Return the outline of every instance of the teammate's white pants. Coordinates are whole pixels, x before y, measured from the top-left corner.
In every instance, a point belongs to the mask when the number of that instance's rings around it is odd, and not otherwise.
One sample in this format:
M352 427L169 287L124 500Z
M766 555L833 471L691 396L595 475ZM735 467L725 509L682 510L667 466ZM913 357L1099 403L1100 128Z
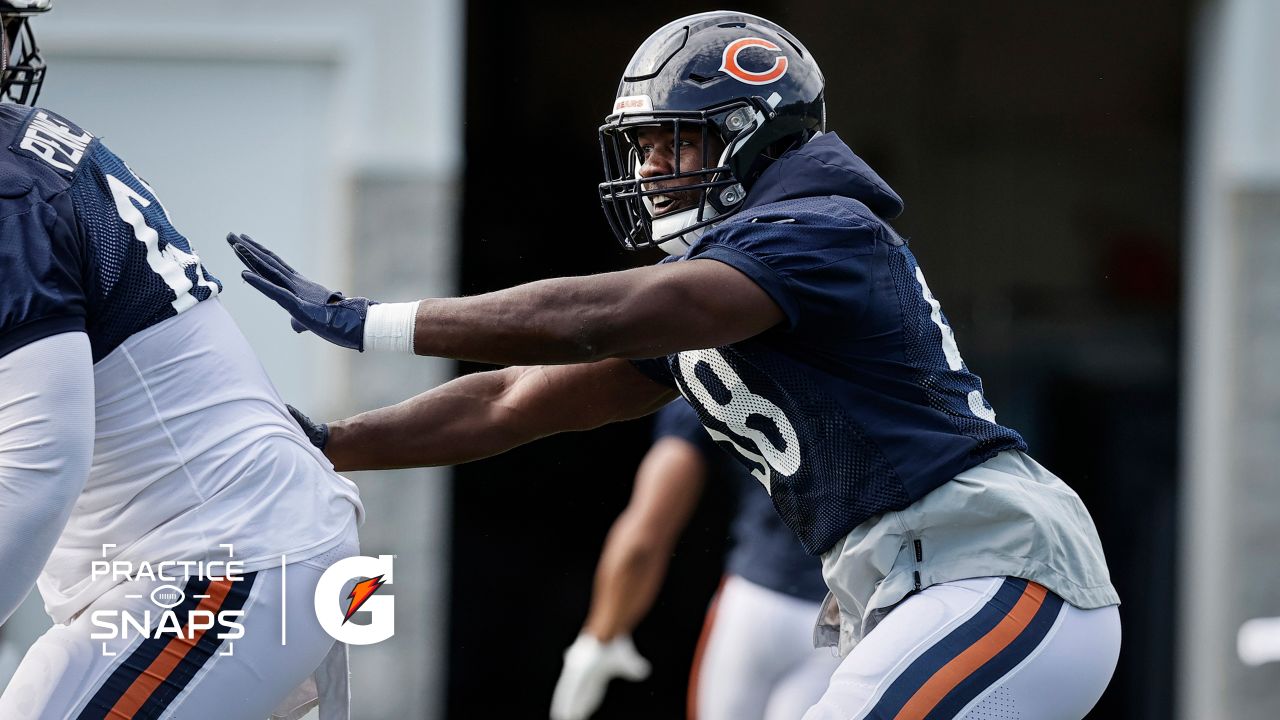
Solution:
M690 681L690 720L795 720L820 698L840 660L831 649L813 649L811 638L813 623L820 605L761 587L733 574L726 578L709 612Z
M31 646L0 700L0 718L7 720L157 720L164 717L185 720L264 720L277 704L316 669L335 642L316 621L313 592L325 567L339 559L359 553L353 532L347 543L317 558L244 574L242 581L196 580L172 583L144 580L121 583L97 600L68 625L55 625ZM169 583L184 589L185 602L174 608L183 619L189 605L217 612L242 608L243 637L218 641L218 634L234 634L233 628L220 624L202 632L150 637L130 631L128 639L92 640L89 633L104 631L92 622L95 612L129 610L139 616L148 609L156 623L160 610L150 597L153 590Z
M1120 647L1120 626L1117 606L1081 611L1039 585L1013 578L977 578L932 586L910 597L894 609L852 650L832 676L829 689L802 720L926 720L960 719L1081 720L1100 698L1114 671Z

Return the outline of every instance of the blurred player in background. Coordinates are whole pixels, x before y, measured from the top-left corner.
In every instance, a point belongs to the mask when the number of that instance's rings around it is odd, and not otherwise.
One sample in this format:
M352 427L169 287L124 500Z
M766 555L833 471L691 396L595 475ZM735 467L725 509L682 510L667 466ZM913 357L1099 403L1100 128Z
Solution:
M29 16L49 9L49 0L0 0L5 62L0 93L15 102L0 107L0 389L0 624L37 584L54 625L31 646L0 699L0 719L264 718L326 659L345 669L345 653L319 625L313 606L314 587L327 564L358 551L356 529L361 507L357 492L299 432L246 341L217 298L222 287L175 228L151 188L94 136L52 112L22 105L37 99L45 68L30 28ZM345 687L332 687L327 717L345 717ZM146 628L129 630L125 614ZM281 641L287 609L287 646Z
M1111 680L1120 645L1118 602L1092 520L1076 493L1028 455L1021 435L999 423L905 240L887 222L904 210L900 197L833 133L825 132L824 76L807 49L784 29L755 15L714 11L672 21L643 42L628 65L600 138L607 177L599 192L612 227L625 247L658 246L674 256L657 265L614 273L546 280L484 295L382 305L336 293L305 278L265 248L242 235L228 238L247 267L244 279L288 310L297 326L348 348L405 352L514 366L462 377L397 405L308 430L339 469L369 469L457 463L485 457L556 432L582 430L651 413L679 393L689 401L712 437L727 444L770 494L776 511L812 555L820 555L829 594L816 635L846 655L806 720L865 718L984 718L1016 715L1026 720L1080 720ZM513 178L531 179L528 149L513 148ZM555 142L533 150L534 167L556 164Z
M755 480L712 441L689 404L676 400L655 415L655 442L639 466L630 503L609 532L597 571L591 607L582 632L565 654L564 666L552 700L551 720L584 720L597 710L612 677L641 681L649 674L649 664L634 648L630 635L652 605L664 578L670 554L711 477L730 483L737 499L724 580L709 610L692 669L688 696L690 720L780 720L797 718L820 698L839 660L829 649L814 650L810 631L826 591L819 569L783 524Z

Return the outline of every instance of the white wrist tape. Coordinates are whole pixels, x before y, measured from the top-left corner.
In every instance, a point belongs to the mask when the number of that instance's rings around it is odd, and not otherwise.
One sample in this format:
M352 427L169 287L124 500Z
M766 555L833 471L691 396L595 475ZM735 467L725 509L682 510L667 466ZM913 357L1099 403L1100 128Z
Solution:
M385 351L413 353L413 345L416 316L419 302L408 303L382 303L369 306L364 328L364 351Z

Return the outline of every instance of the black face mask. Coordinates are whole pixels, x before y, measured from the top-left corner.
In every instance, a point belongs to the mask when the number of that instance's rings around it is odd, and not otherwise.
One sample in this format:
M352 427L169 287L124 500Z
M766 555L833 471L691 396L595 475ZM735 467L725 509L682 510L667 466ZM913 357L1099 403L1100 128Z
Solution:
M729 213L741 200L744 193L728 167L719 164L723 142L716 118L724 112L650 112L629 117L625 114L613 115L599 131L606 181L598 186L601 203L611 227L624 248L633 249L659 245L676 236L666 236L654 226L656 208L652 199L657 196L674 194L685 198L683 209L696 208L697 214L692 224L682 224L681 233L704 226ZM638 171L645 158L637 140L639 131L657 128L668 130L674 139L691 130L700 133L701 159L691 167L681 166L679 150L674 153L671 173L641 178Z
M28 18L21 16L4 16L3 21L3 53L0 57L4 62L3 71L0 75L0 97L18 104L33 105L37 102L46 71L46 65L34 38Z

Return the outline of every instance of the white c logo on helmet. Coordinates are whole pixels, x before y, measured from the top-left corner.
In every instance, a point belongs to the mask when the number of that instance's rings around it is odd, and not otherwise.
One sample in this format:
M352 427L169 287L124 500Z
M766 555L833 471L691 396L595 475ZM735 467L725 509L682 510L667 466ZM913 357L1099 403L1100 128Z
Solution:
M788 60L778 45L762 38L754 37L737 39L724 48L720 69L740 81L752 85L762 85L774 82L784 76L788 67ZM774 65L764 72L753 72L745 69L738 63L738 57L741 52L752 47L758 47L781 54L774 59Z

